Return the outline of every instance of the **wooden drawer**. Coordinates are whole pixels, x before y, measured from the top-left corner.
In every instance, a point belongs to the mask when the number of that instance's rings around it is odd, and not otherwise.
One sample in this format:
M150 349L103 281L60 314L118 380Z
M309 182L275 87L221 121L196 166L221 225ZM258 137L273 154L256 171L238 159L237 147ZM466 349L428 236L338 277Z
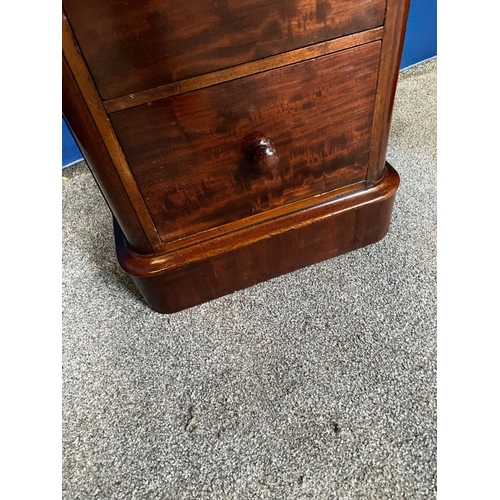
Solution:
M110 118L128 162L161 239L166 242L191 235L345 186L365 180L367 171L380 49L381 43L377 41L358 47L147 104L111 114ZM280 160L273 173L257 174L245 159L242 144L254 131L260 131L273 142Z
M106 100L156 87L320 42L380 26L384 23L386 0L212 0L191 0L184 2L169 0L148 0L140 1L118 0L63 0L64 8L101 97Z

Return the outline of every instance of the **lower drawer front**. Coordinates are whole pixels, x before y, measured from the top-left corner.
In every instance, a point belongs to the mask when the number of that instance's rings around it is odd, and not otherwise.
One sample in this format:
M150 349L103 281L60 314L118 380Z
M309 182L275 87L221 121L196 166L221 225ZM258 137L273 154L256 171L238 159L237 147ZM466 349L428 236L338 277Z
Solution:
M110 118L134 176L162 240L168 242L257 214L365 179L368 159L380 49L379 41L366 45L203 89L112 114ZM266 174L257 173L246 160L242 144L258 130L273 143L280 161L274 171Z

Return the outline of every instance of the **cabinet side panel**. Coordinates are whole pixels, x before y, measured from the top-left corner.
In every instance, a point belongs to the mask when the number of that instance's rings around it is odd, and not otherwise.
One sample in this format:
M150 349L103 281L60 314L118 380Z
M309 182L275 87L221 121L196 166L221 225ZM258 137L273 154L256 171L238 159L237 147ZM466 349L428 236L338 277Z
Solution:
M153 253L151 247L121 182L84 100L69 68L65 58L63 58L62 73L63 80L62 105L65 118L107 203L111 211L120 225L129 244L137 252L147 254Z
M367 176L367 186L373 185L380 180L384 170L394 100L398 78L409 5L409 0L388 0L382 45L373 123L371 144Z
M72 76L74 87L81 96L80 103L85 110L94 126L104 146L131 206L148 240L150 246L154 252L161 252L163 248L150 215L145 205L135 179L131 172L126 159L121 149L101 100L96 89L91 75L84 61L67 19L63 11L62 18L62 42L63 55L69 72ZM110 192L114 190L114 185L107 186ZM94 167L101 168L97 162ZM73 119L78 120L76 114Z

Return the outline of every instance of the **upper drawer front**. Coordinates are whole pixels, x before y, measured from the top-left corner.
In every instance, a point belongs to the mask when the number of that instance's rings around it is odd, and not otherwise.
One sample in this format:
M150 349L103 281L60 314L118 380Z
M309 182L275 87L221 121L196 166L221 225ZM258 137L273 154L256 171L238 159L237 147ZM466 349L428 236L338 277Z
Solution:
M111 114L111 121L162 240L170 241L291 203L365 179L368 159L380 47L380 41L296 64ZM254 172L242 152L242 141L256 131L260 131L273 142L280 158L279 165L273 172L264 175Z
M141 91L224 68L382 25L385 13L385 0L191 0L184 2L177 0L63 0L64 9L102 98L106 100Z

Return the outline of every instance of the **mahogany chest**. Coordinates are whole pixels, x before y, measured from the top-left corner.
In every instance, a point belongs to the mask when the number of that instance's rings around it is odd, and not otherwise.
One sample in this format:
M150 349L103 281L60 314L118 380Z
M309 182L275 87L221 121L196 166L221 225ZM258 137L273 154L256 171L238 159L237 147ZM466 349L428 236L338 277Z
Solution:
M162 313L178 311L380 240L388 229L399 176L385 159L409 0L191 0L187 3L168 0L63 0L63 113L113 215L117 256L122 268L132 277L151 308Z

